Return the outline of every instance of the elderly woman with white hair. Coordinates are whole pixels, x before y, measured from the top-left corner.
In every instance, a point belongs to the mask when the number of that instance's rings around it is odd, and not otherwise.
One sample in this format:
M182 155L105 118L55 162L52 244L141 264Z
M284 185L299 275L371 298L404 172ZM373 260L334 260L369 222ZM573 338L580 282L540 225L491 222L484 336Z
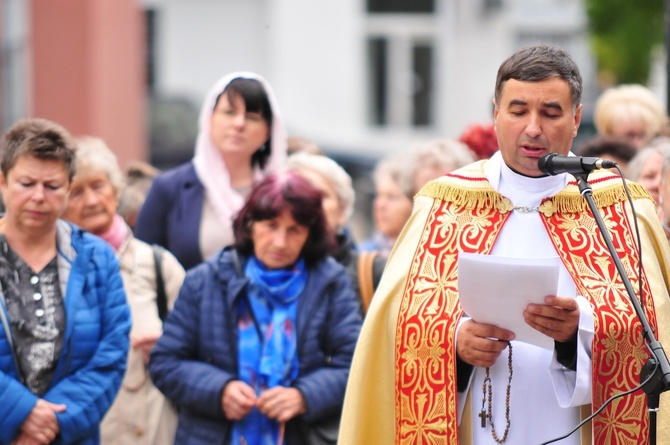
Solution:
M150 444L160 445L173 443L177 422L176 413L173 406L152 383L147 366L150 352L162 332L165 313L174 304L184 277L184 270L175 257L164 249L157 258L151 246L135 238L129 227L117 211L121 191L123 187L123 174L113 153L101 139L92 137L77 138L77 172L72 181L69 201L64 217L106 241L113 248L120 263L121 275L132 317L132 325L130 333L131 347L129 352L127 369L117 398L101 423L101 441L103 445L117 444L121 445ZM163 280L164 300L159 299L158 282L160 276Z
M660 99L650 89L638 84L625 84L612 87L603 92L596 102L594 114L594 122L599 135L606 136L619 136L628 139L639 149L643 148L666 128L668 124L668 118L666 110Z
M381 160L375 168L373 179L376 193L373 205L373 216L375 231L372 236L362 242L357 248L361 252L378 251L385 255L389 255L395 243L412 212L414 191L413 162L407 162L406 156L392 155Z
M661 222L666 237L670 242L670 152L665 152L661 172L661 181L659 197L659 201Z
M376 232L359 246L359 251L380 251L388 255L411 213L414 195L429 181L475 161L474 153L463 143L449 139L438 139L412 144L408 155L404 154L391 155L378 163L374 173L374 180L376 195L374 202L373 215Z
M649 192L655 202L659 205L659 201L661 182L661 173L664 159L670 152L670 138L663 137L657 139L650 145L639 151L631 160L627 166L626 172L627 178L640 184Z
M386 257L382 255L367 256L363 257L357 252L355 244L347 227L353 213L355 194L349 174L335 161L325 156L303 152L299 152L289 156L287 168L296 172L306 179L323 194L322 205L329 228L335 236L336 245L331 254L338 262L346 267L361 306L362 312L366 313L371 293L378 284L386 262Z
M466 144L452 139L437 139L424 142L418 142L412 145L410 149L410 158L413 171L410 175L414 178L414 194L418 193L421 188L430 181L438 178L445 174L467 165L475 161L475 155Z

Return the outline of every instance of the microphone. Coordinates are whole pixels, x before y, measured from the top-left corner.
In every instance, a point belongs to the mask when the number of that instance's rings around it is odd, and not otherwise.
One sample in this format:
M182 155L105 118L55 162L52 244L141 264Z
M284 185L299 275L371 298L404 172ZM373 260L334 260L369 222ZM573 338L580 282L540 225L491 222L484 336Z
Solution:
M567 156L559 155L556 153L550 153L539 158L538 163L538 169L545 174L556 175L563 173L568 173L573 175L584 174L597 169L608 168L614 168L617 164L616 162L595 157Z

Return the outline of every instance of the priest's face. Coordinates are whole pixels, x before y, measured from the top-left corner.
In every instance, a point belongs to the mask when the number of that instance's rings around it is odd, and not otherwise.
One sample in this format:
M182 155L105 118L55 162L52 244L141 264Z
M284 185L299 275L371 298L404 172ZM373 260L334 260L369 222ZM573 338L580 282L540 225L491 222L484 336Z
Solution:
M569 85L566 81L557 76L541 81L520 81L513 79L506 81L502 90L499 103L494 100L494 116L495 128L501 153L505 162L511 169L528 176L543 176L538 167L538 158L549 153L568 154L573 140L577 133L581 118L582 105L580 104L573 110Z

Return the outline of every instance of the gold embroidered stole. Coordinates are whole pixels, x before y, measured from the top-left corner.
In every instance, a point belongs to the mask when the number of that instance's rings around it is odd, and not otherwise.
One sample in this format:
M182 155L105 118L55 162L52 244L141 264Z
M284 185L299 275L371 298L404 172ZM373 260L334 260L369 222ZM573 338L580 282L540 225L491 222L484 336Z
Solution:
M458 443L455 336L455 329L463 311L458 300L457 277L458 252L489 254L513 207L510 201L492 189L482 173L481 162L447 176L444 180L429 183L419 194L434 198L430 215L425 224L402 295L396 328L396 390L395 403L396 443L409 444ZM640 368L648 355L642 343L641 328L592 217L586 210L575 184L543 203L540 210L549 235L580 292L596 309L593 354L593 404L597 407L613 394L629 389L637 384ZM649 427L644 413L646 397L639 391L635 396L620 399L598 416L595 425L595 444L622 444L643 436ZM605 177L594 186L594 196L604 215L631 278L636 275L638 256L631 250L634 245L628 217L623 208L621 191ZM648 318L655 320L649 286L643 278ZM634 197L648 197L648 193L634 183Z
M543 203L559 211L545 214L542 219L561 259L576 284L580 294L587 298L594 308L595 335L592 346L592 405L596 410L611 396L628 390L638 385L641 369L649 355L643 343L642 328L628 295L594 219L575 183L570 183L565 190ZM656 316L650 287L643 270L641 283L638 276L639 259L633 230L623 203L627 199L619 177L599 175L589 181L594 189L594 198L611 236L614 247L636 292L641 284L645 313L653 330L657 333ZM637 443L648 436L649 420L646 414L647 397L641 389L634 394L614 400L593 420L594 444L618 444ZM646 196L647 192L635 185L632 191L636 198Z
M458 299L457 280L457 257L459 252L489 253L509 213L502 213L498 209L505 199L492 189L485 179L450 176L457 181L463 181L462 187L443 187L443 183L432 182L420 193L444 198L435 200L413 261L412 274L407 279L398 317L396 337L396 443L417 444L458 443L456 375L456 357L453 349L455 329L462 312Z

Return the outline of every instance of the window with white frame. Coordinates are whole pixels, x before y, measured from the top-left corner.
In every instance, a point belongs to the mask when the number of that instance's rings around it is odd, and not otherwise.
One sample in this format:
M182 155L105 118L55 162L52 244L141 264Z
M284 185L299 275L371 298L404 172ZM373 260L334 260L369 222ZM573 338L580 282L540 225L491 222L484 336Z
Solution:
M435 51L434 47L435 35L435 0L367 0L367 56L369 120L372 125L383 127L424 127L433 125L434 115L434 105Z

